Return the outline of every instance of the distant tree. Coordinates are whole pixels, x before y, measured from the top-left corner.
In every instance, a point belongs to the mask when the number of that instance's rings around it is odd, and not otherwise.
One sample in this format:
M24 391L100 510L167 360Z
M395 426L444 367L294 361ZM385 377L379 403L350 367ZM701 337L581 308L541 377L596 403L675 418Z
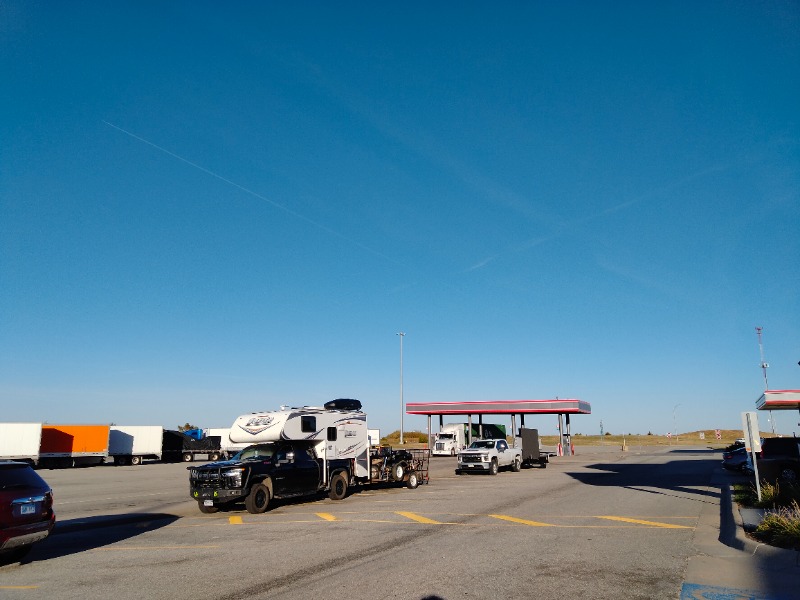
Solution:
M605 436L611 436L612 434L610 432L606 431L605 434Z
M651 431L648 431L647 435L650 436L652 436L653 435Z
M183 426L179 425L178 427L178 431L182 432L194 429L198 429L198 427L187 422Z

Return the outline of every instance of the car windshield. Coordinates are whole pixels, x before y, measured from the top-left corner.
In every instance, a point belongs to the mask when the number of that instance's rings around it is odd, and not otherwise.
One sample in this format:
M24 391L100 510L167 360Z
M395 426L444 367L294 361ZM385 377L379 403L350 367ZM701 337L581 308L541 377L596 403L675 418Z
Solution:
M256 445L247 447L234 456L232 460L238 461L253 460L258 460L266 458L270 458L274 455L276 448L274 444L263 444L261 445Z
M475 449L490 449L494 447L494 440L478 440L473 442L470 446L470 448Z

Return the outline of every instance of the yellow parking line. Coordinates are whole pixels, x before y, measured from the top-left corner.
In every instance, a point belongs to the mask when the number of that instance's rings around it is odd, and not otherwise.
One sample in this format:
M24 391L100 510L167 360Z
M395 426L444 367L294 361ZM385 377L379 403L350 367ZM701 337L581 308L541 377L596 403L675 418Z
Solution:
M139 546L117 547L94 548L93 551L118 551L141 550L172 550L195 549L215 549L220 547L217 545L187 545L183 546Z
M337 517L329 513L314 513L318 516L323 519L327 521L337 521L338 519Z
M243 524L242 517L240 516L233 516L229 517L229 524L234 525L239 525Z
M680 525L671 524L651 521L629 518L613 516L598 516L598 518L617 521L640 524L654 527L676 529L691 529L691 527Z
M411 512L400 511L396 511L396 514L400 515L420 523L433 524L444 524L442 523L422 516Z
M35 589L37 589L40 587L37 585L31 585L27 586L0 586L0 589L9 590Z
M487 515L494 518L512 522L517 523L538 527L551 527L555 525L545 523L527 520L508 516L502 515L497 515L491 514Z

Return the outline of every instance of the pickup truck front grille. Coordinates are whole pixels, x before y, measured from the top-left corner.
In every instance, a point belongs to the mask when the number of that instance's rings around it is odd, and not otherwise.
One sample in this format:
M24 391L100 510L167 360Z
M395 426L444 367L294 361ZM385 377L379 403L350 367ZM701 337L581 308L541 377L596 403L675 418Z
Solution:
M481 455L477 454L463 454L460 462L467 463L478 463L482 462Z
M219 470L193 470L190 476L191 480L199 485L219 485L221 481L221 475Z

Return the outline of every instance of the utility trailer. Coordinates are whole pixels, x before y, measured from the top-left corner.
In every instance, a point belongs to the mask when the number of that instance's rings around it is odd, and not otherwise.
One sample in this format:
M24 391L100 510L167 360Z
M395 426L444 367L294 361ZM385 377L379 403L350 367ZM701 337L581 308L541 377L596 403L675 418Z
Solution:
M391 446L378 446L370 449L370 474L369 483L387 482L404 483L411 489L416 488L420 483L429 484L429 472L430 450L426 449L392 450Z
M550 458L551 453L542 451L540 447L538 430L534 429L520 428L519 432L520 434L519 440L521 441L522 458L522 466L526 467L530 467L537 464L542 468L546 468Z

